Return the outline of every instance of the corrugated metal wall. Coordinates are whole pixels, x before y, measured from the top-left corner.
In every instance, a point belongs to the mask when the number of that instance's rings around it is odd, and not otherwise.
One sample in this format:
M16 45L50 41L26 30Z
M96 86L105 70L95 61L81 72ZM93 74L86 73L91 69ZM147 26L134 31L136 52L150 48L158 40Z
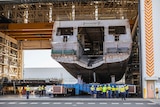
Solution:
M24 75L23 73L24 77L24 79L44 79L42 80L46 79L44 80L51 79L63 79L63 83L66 84L70 84L74 83L73 84L77 83L77 79L76 79L71 75L63 68L24 68L24 73L23 71Z

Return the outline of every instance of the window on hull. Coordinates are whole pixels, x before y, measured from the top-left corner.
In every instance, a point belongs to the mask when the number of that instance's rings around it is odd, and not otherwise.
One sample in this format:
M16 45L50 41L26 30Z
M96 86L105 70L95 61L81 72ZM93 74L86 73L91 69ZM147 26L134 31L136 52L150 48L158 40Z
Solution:
M119 34L126 34L126 30L125 26L109 26L109 34L114 34L118 35Z
M66 36L64 35L72 36L73 34L73 27L65 27L61 28L57 28L57 34L55 35L60 36Z

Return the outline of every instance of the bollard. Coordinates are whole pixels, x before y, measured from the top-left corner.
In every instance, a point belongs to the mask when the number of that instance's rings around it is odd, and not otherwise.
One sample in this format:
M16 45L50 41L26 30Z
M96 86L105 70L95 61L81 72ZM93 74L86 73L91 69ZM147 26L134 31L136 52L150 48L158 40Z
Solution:
M158 95L159 93L158 88L156 88L156 99L158 99Z

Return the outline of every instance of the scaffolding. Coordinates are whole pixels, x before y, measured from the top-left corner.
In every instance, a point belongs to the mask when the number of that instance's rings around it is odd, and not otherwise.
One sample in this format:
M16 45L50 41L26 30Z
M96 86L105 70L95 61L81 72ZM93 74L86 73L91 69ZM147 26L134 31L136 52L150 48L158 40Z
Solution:
M4 77L8 78L8 80L10 80L21 79L22 77L22 52L20 43L18 43L18 41L2 33L0 33L0 78L1 80L3 76Z

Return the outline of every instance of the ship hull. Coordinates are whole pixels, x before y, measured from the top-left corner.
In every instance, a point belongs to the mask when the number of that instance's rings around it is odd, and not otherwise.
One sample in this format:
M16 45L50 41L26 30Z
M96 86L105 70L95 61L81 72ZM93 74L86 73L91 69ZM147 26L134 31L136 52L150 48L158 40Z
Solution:
M127 63L130 56L132 45L132 37L131 35L129 21L126 19L116 19L114 20L90 20L68 21L56 21L54 24L52 38L52 57L64 67L70 74L76 78L81 76L81 79L86 83L96 82L101 83L107 83L119 81L123 76L125 72L127 67Z
M125 72L128 60L128 59L125 60L121 62L111 63L103 63L102 65L95 68L91 69L84 68L75 63L60 63L73 77L77 78L77 76L81 76L81 79L86 83L96 82L101 83L108 83L112 82L111 79L112 76L115 76L115 81L119 81L123 76ZM95 79L94 76L94 72L95 74Z

